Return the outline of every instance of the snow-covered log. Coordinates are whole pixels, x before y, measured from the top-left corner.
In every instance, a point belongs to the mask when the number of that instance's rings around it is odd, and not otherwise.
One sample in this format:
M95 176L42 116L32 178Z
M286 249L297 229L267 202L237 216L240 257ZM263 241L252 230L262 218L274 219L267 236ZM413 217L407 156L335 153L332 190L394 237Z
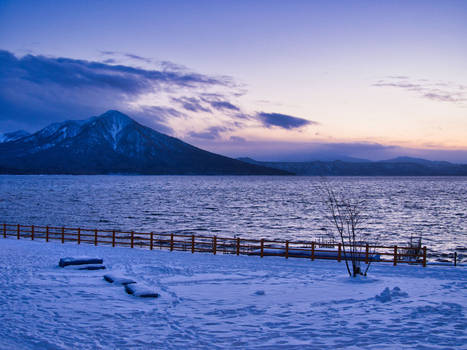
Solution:
M104 265L100 264L86 264L84 265L68 265L64 267L67 270L102 270L107 268Z
M116 276L111 274L107 274L103 277L107 282L126 286L124 285L133 284L137 282L133 280L125 277Z
M97 264L101 264L103 263L103 259L98 258L82 257L75 257L77 258L71 257L67 257L65 258L61 258L59 262L59 267L63 267L71 265L78 265Z
M134 296L146 298L155 298L159 297L159 294L145 287L135 283L136 284L129 284L125 285L125 291L129 294L133 295Z

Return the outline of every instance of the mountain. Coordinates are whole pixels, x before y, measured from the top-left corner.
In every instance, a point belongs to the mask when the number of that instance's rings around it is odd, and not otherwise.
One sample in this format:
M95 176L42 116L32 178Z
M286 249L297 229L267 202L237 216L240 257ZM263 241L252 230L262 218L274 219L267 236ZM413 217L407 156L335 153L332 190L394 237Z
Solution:
M141 174L224 174L247 175L281 175L290 174L285 171L243 162L202 150L173 137L158 132L142 125L118 111L108 111L102 115L81 121L68 121L53 124L31 135L0 144L0 173L25 174Z
M400 160L394 160L374 162L352 162L336 161L288 162L263 162L254 160L250 158L240 158L249 163L278 169L299 175L336 176L467 176L467 164L454 164L447 162L436 162L425 160L412 161L404 157Z
M360 158L353 157L342 155L336 155L330 156L332 155L328 155L326 156L320 156L322 157L314 156L316 157L310 159L309 161L324 161L328 162L333 161L341 161L353 163L360 163L371 162L371 160Z
M11 132L0 135L0 143L9 142L17 140L30 135L31 134L23 130L19 130L17 131Z
M340 155L336 154L334 155L324 154L326 153L320 154L319 152L315 152L309 154L305 156L302 155L296 156L291 155L278 157L274 162L287 163L307 163L319 161L325 162L338 161L342 161L346 162L357 163L372 162L371 160L360 158L352 157L344 155ZM239 157L238 160L244 161L253 163L257 161L249 157Z
M453 164L446 161L432 161L420 158L401 156L402 157L397 157L395 158L382 161L380 162L393 163L411 163L420 164L432 167L432 166L445 165Z

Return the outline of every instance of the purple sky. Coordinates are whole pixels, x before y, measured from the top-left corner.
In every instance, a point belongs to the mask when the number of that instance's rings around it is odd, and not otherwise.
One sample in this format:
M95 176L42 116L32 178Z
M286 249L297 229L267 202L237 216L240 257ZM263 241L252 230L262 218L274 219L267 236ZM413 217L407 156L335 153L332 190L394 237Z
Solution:
M53 122L69 119L84 119L116 108L144 124L206 149L234 157L247 156L264 160L305 160L321 157L346 156L371 159L382 159L403 155L467 163L467 1L154 1L4 1L0 2L0 90L0 133L21 129L33 132Z

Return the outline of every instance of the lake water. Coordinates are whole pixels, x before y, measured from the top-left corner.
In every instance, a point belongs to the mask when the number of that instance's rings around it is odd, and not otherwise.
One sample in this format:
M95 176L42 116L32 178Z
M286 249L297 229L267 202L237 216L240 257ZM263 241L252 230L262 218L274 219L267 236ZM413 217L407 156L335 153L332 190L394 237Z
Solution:
M320 190L324 180L316 177L220 176L15 176L1 175L0 180L0 222L41 225L78 226L84 227L122 229L164 233L190 233L231 237L302 240L317 239L333 229L327 221ZM423 244L428 246L432 257L439 258L441 253L465 252L467 245L467 177L335 177L326 179L329 187L348 193L352 196L366 199L366 207L369 218L364 229L379 237L380 242L403 245L412 234L423 236Z

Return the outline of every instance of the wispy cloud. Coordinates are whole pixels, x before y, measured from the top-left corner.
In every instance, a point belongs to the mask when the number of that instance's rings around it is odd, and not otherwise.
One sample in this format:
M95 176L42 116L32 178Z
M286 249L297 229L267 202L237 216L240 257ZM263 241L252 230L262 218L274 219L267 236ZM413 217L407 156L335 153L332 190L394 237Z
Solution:
M126 52L112 51L105 50L101 50L100 53L104 56L109 56L111 57L107 59L104 61L108 61L110 60L114 62L118 62L123 60L124 59L128 59L138 61L145 63L153 63L154 61L153 59L146 57L141 56Z
M209 140L219 139L221 133L227 131L231 130L230 129L225 127L219 127L215 126L217 127L211 127L201 132L190 132L189 135L190 137L195 138Z
M264 126L269 127L277 127L289 130L291 129L295 129L310 125L317 125L317 122L297 117L278 113L270 113L260 112L257 116Z
M225 96L220 94L202 94L201 99L203 101L208 104L213 108L216 110L221 111L232 111L239 112L240 108L232 103L228 101L227 101Z
M223 110L240 111L240 109L238 107L227 101L212 101L210 103L212 107L218 110Z
M229 140L232 142L237 143L242 143L246 142L246 139L242 137L234 135L230 136Z
M152 59L136 55L128 53L125 53L124 56L131 59L144 62L147 63L151 63L152 61Z
M424 79L413 80L406 76L389 76L386 78L378 81L372 84L372 86L379 87L393 87L403 89L415 93L420 97L436 101L457 103L466 102L467 100L466 86L449 82L431 81Z
M203 105L201 100L197 98L193 97L173 97L171 100L184 108L185 110L193 112L211 112L211 110Z

